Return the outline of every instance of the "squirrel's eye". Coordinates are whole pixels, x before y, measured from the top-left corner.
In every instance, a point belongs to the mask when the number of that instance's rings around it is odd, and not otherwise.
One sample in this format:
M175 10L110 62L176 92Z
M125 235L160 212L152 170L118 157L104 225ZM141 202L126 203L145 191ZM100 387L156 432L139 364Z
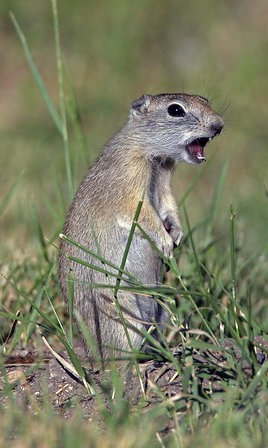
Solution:
M186 113L184 109L178 104L176 104L174 103L169 106L167 110L169 115L175 117L181 117L185 115Z

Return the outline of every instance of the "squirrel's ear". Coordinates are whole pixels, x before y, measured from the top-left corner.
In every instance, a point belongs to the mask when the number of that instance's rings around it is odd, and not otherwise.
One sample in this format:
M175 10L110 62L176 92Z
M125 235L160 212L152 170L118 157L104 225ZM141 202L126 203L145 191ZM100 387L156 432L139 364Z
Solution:
M150 103L152 96L147 94L145 94L138 99L133 101L131 105L131 112L135 115L139 115L147 112L148 107Z

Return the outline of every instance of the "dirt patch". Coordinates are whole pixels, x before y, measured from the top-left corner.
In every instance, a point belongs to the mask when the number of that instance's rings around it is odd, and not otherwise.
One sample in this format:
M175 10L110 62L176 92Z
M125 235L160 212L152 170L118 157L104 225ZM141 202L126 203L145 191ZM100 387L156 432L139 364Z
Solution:
M97 401L95 395L89 395L84 386L76 379L71 376L54 358L50 352L45 351L40 355L35 349L13 351L12 355L5 358L4 365L0 372L0 408L8 405L11 393L19 408L31 414L36 414L46 405L52 406L57 413L66 419L72 417L78 406L85 420L90 420L97 417L98 409ZM187 391L179 373L180 365L184 365L185 374L185 348L178 346L173 352L176 362L160 361L150 361L139 364L142 379L142 388L137 376L134 371L127 387L127 395L133 406L143 397L143 388L146 395L146 406L150 407L166 400L172 403L181 398ZM188 367L198 369L199 386L203 389L204 393L222 391L222 381L226 384L236 376L228 360L231 350L237 360L241 362L241 368L250 376L254 375L252 368L241 358L241 354L232 340L225 340L224 345L229 354L221 350L208 350L201 352L193 349L189 357ZM256 361L260 365L267 360L268 343L260 337L255 341L259 347L256 352ZM105 396L102 386L103 374L93 370L91 374L101 394ZM76 350L77 357L86 362L86 357L82 345L77 345ZM67 353L62 351L61 356L68 360ZM177 369L173 366L178 362ZM184 356L184 363L180 362Z

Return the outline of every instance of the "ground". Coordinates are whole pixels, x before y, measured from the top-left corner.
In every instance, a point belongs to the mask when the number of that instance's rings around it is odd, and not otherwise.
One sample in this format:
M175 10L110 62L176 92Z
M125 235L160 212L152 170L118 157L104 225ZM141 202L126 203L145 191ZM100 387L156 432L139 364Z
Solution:
M51 352L45 349L41 354L34 349L30 349L16 350L5 359L5 368L0 375L0 391L6 391L8 382L13 390L15 402L24 411L34 414L48 401L55 411L65 419L71 418L79 405L82 411L84 420L89 421L98 417L98 402L95 397L87 392L82 382L73 377L55 358ZM145 396L143 396L141 385L134 369L131 379L128 383L126 395L134 409L140 402L146 408L155 406L163 400L163 396L171 403L181 399L184 393L180 376L172 362L150 360L139 365ZM219 350L212 351L208 350L202 352L198 350L193 350L192 357L194 364L198 365L199 375L203 376L202 385L203 393L207 394L221 392L223 387L223 381L234 379L228 361L228 356ZM241 353L236 347L234 341L227 339L223 342L225 348L234 352L236 359L243 361L243 370L250 378L253 374L252 369L241 358ZM262 337L258 337L256 342L261 348L257 350L256 358L260 366L267 359L268 344ZM98 371L93 368L90 372L102 396L106 397L104 391L100 384L104 384L103 378ZM75 350L83 365L87 364L85 352L81 344L77 340ZM0 406L6 406L9 399L9 393L3 393L0 399ZM179 345L173 352L178 361L182 355L183 347ZM166 433L175 422L170 419L170 425L161 429ZM64 359L68 360L67 351L60 354ZM104 397L104 401L109 408L108 402Z

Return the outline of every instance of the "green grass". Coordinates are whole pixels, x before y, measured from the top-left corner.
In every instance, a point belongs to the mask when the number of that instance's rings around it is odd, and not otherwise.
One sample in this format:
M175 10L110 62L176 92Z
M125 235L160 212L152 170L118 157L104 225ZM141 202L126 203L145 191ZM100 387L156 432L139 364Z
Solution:
M225 211L232 201L237 210L243 242L249 253L261 247L268 237L267 225L268 213L265 186L267 190L268 138L266 123L268 119L266 79L268 70L266 52L266 0L260 0L252 8L236 3L232 9L224 0L204 0L197 5L195 0L188 1L187 5L176 0L170 0L168 9L164 2L138 0L131 2L103 0L99 5L67 0L58 5L64 66L65 95L72 174L75 189L102 146L124 122L131 101L145 92L156 93L163 91L185 91L202 94L213 99L213 106L223 114L226 125L223 134L208 147L207 154L210 164L191 195L187 210L192 223L201 220L209 206L212 193L220 171L226 160L230 160L219 213L214 227L219 236L226 232ZM5 193L24 167L24 176L16 195L2 217L1 226L9 242L9 248L34 246L28 203L30 197L36 202L45 234L50 237L58 223L57 214L46 206L49 198L53 204L57 201L55 182L62 187L65 209L69 202L69 188L66 173L66 159L62 139L38 90L35 86L8 12L12 11L23 30L44 83L58 116L62 120L55 53L52 10L46 2L30 0L24 5L18 0L3 0L0 10L2 48L6 49L2 66L2 117L0 125L1 141L0 162L2 169L0 188ZM173 183L175 196L180 199L200 168L182 164L178 167Z
M75 446L79 447L89 442L106 446L122 446L134 446L140 436L139 446L158 446L161 438L164 446L207 446L208 442L220 447L227 443L233 446L266 446L267 404L267 361L262 365L258 365L254 347L259 346L254 337L267 334L267 308L262 300L266 286L266 269L262 252L247 259L239 248L236 233L235 215L232 209L229 213L230 221L229 243L224 250L218 246L213 234L207 235L207 220L198 224L195 229L190 226L185 208L185 224L186 234L181 247L175 254L176 263L170 262L171 275L167 284L155 289L132 283L128 289L164 298L172 316L169 332L175 331L169 343L163 338L163 345L155 344L149 336L148 341L154 344L154 359L167 359L182 377L183 393L173 403L158 390L158 401L153 408L145 412L143 406L130 409L126 413L125 403L122 399L122 387L120 379L115 381L116 399L112 401L108 412L99 396L100 414L104 420L102 431L98 431L95 423L85 424L78 407L74 419L68 423L55 416L51 405L41 406L33 419L17 409L13 403L11 390L8 409L2 412L2 442L10 437L11 428L15 425L17 438L28 446L41 440L48 425L47 447L59 442L63 446L68 446L73 440L72 433L76 433ZM37 347L40 343L34 321L56 347L65 347L78 374L84 377L84 373L74 351L55 282L57 274L55 268L56 252L49 242L44 249L40 246L38 260L25 260L21 266L17 261L7 274L10 282L2 287L2 308L0 316L5 325L1 328L2 346L9 354L15 346L26 347L29 342ZM221 392L203 390L202 381L211 378L215 372L215 365L210 359L205 366L195 359L195 354L208 350L223 350L229 361L217 370L221 377ZM242 352L242 358L238 361L232 349L225 349L222 342L231 337ZM22 312L18 318L21 324L6 344L4 344L18 308ZM161 430L169 420L174 420L176 430L165 437L161 434ZM182 353L179 361L168 348L180 343ZM249 376L242 368L242 362L247 362L253 373ZM107 287L122 288L111 276ZM140 358L138 353L126 354L129 359ZM11 290L14 295L10 303Z
M267 446L267 361L260 365L256 357L256 336L267 338L267 227L261 221L266 215L267 199L262 191L267 155L261 147L267 143L266 128L257 124L255 101L250 111L247 96L254 95L258 105L264 101L254 82L261 82L265 69L260 63L245 71L253 53L261 56L262 42L261 37L246 51L242 48L230 48L230 57L238 58L233 68L234 78L229 84L235 93L234 110L239 111L239 123L233 125L232 133L226 133L224 144L238 150L237 159L226 162L225 148L219 143L219 150L206 166L195 173L191 171L191 181L182 179L183 190L178 197L185 236L182 244L169 262L170 270L164 284L156 288L148 288L132 279L128 286L122 286L120 279L126 277L124 258L115 276L112 261L95 254L96 259L103 261L103 270L109 278L106 287L116 291L125 288L163 299L170 314L170 324L161 346L149 335L143 335L154 347L153 358L168 360L182 378L183 393L172 401L156 388L158 402L146 411L146 396L133 409L122 396L122 381L114 374L112 379L115 390L115 400L108 396L110 407L106 408L101 396L97 396L102 429L94 422L86 423L78 406L72 421L63 421L48 402L38 407L34 416L29 416L15 405L11 386L6 382L1 394L7 397L8 408L2 410L0 426L2 445L27 446L118 446L206 447L210 444L218 448L228 445L234 447ZM0 217L4 216L5 235L9 235L9 215L29 226L22 239L15 237L8 258L2 258L1 271L5 277L1 281L0 327L0 361L17 347L41 347L40 328L53 346L66 349L75 368L87 387L85 373L73 347L72 312L69 320L59 296L56 265L57 251L57 237L61 230L67 206L81 177L78 173L81 166L85 167L86 137L70 82L63 68L60 45L57 3L52 0L56 52L55 75L59 81L59 99L52 93L38 70L25 35L13 15L12 19L35 82L52 118L55 129L47 123L48 116L40 119L40 129L34 130L34 118L29 111L25 122L33 120L26 134L19 140L20 125L14 132L13 140L5 135L7 146L16 140L18 149L31 140L31 145L45 151L50 141L52 149L50 155L40 152L32 158L35 168L32 178L27 173L12 179L0 204ZM116 52L123 51L123 43L113 29L109 48L104 53L112 67L108 69L111 83L104 94L93 95L97 84L93 83L91 96L87 97L87 106L106 120L118 109L122 117L126 109L125 98L112 107L113 91L121 83L123 96L130 88L125 79L135 65L131 55L124 59ZM18 187L42 175L42 165L53 182L35 183L42 191L29 206L24 203L10 215L6 214L18 195ZM228 362L216 369L221 373L220 392L204 390L203 379L210 380L215 372L215 364L209 359L205 367L194 355L209 349L212 353L216 348L225 352ZM205 6L210 33L217 35L212 23L229 27L232 15L219 0L214 9L207 0ZM115 24L122 24L130 12L137 28L147 23L141 4L116 8L118 16L106 2ZM109 41L99 35L93 20L96 14L104 25L108 19L95 5L90 21L98 37L91 40L93 57ZM82 2L75 11L67 1L67 10L62 12L65 25L71 27L67 12L72 10L74 22L84 12ZM96 131L89 139L90 147L102 140L103 123L95 121ZM160 5L155 6L156 22L164 12L168 18L182 10L172 2L171 12L164 11ZM148 43L157 42L156 30L150 26L143 31ZM232 349L224 348L224 341L231 338L242 353L238 360ZM155 85L163 90L158 61L150 60L156 66ZM200 25L195 38L204 27L198 6L193 22ZM131 351L124 356L135 361L146 356ZM175 430L165 436L161 431L172 420ZM136 57L142 45L138 38L132 48ZM180 360L170 350L179 344L181 348ZM245 16L245 22L255 26L254 15ZM198 75L190 77L193 88L198 87ZM190 20L192 2L184 13L184 18ZM170 74L164 85L176 86ZM206 39L212 55L213 42L206 33ZM253 142L260 154L251 158ZM241 367L245 361L252 372L251 376ZM81 321L81 326L88 344L92 343ZM115 123L112 117L106 130L110 132ZM216 70L216 77L225 74L223 67ZM104 92L108 79L102 78L101 88ZM208 76L213 81L213 59L210 55L212 68ZM207 199L199 204L203 188ZM246 130L250 114L254 124ZM119 77L116 81L112 72L117 67ZM254 175L257 180L254 188L250 180ZM18 4L14 2L15 8L25 17ZM252 236L245 232L249 222ZM237 17L239 27L243 30L243 22ZM72 305L72 289L70 285L70 305ZM91 377L93 390L99 393ZM20 323L9 332L17 319ZM246 191L236 192L238 185ZM159 49L163 59L164 46ZM223 23L216 15L223 15ZM187 168L180 168L183 176ZM140 74L140 85L145 86ZM251 37L244 31L245 39ZM146 7L153 7L149 0ZM130 28L130 35L137 35ZM241 148L249 152L243 155ZM16 227L19 236L21 226ZM140 366L136 363L137 375ZM44 21L49 22L46 14Z
M213 230L207 235L207 226L212 216L192 228L185 208L185 237L181 247L175 253L175 260L170 263L171 272L168 283L156 289L143 286L132 281L127 289L163 298L170 311L171 321L169 332L174 332L174 336L167 342L164 337L162 346L156 343L148 336L148 341L154 344L154 359L167 359L182 377L183 393L173 403L157 388L158 401L153 408L144 413L144 405L126 411L126 403L122 399L122 387L120 379L115 381L116 399L112 401L108 412L99 396L100 414L104 420L102 431L98 431L95 423L85 424L78 407L73 421L66 422L55 416L51 405L40 407L34 418L30 418L16 408L10 395L8 409L2 412L2 440L9 439L11 429L15 424L17 438L28 446L41 440L48 425L49 429L47 447L56 442L68 447L73 440L72 433L76 433L75 446L79 447L89 442L106 446L134 446L139 433L139 446L159 446L161 438L163 446L207 446L208 442L220 447L227 443L233 446L265 446L267 442L265 428L267 424L267 376L268 362L258 365L254 347L259 346L254 337L267 334L267 308L263 299L266 286L266 272L264 254L255 254L248 258L240 251L236 231L236 223L233 208L228 213L230 220L229 242L224 251L215 240ZM2 308L0 316L5 325L1 328L2 346L9 354L15 346L27 347L29 342L37 347L40 343L34 321L55 347L65 347L78 374L84 378L84 373L74 351L69 335L68 327L58 295L55 264L56 252L50 243L41 242L38 259L10 265L7 275L9 282L2 287ZM205 366L195 359L195 354L208 350L223 350L229 361L217 370L221 377L221 392L203 390L203 379L210 379L215 372L215 365L210 359ZM225 349L222 342L231 337L241 351L243 357L238 361L232 349ZM18 308L22 312L18 318L21 324L6 344L4 344ZM169 420L174 420L176 429L165 438L160 432ZM181 356L179 362L169 348L181 343ZM106 287L122 288L112 275ZM242 362L247 362L253 373L249 376L242 368ZM138 353L126 354L129 359L140 358ZM103 260L106 267L110 261ZM120 270L124 276L123 263ZM10 302L11 290L14 295Z

